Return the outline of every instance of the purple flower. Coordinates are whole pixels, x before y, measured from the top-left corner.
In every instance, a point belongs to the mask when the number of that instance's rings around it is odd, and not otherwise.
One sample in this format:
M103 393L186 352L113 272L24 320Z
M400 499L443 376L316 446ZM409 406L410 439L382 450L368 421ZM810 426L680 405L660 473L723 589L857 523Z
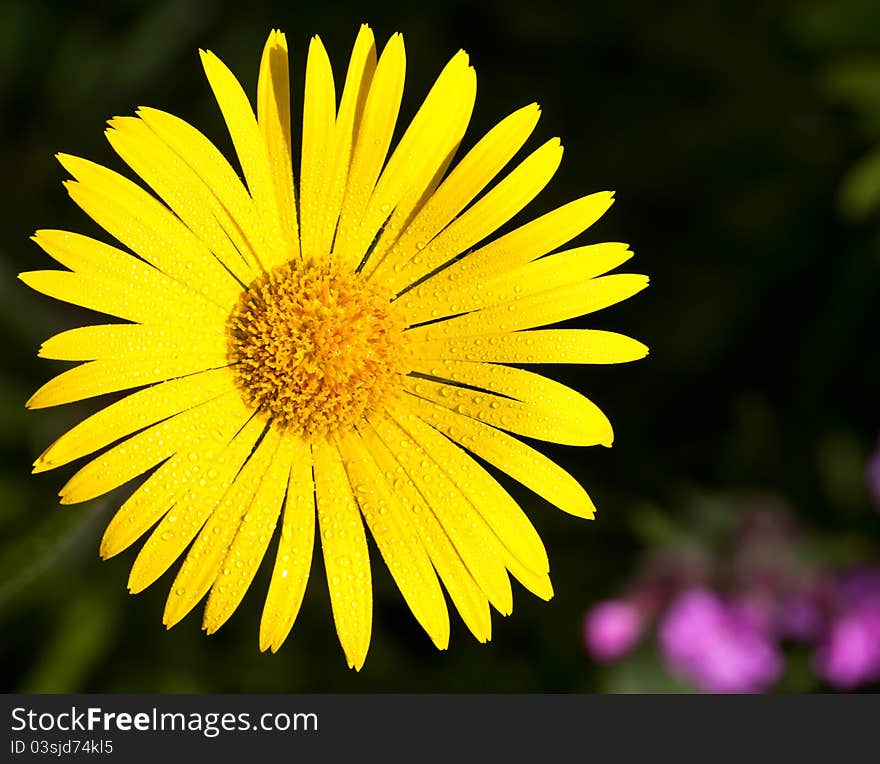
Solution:
M832 686L842 690L851 689L860 685L880 681L880 611L870 608L855 610L841 615L832 625L827 638L816 653L814 663L816 671Z
M583 631L586 647L596 660L602 662L614 661L629 652L637 641L642 631L643 619L635 605L624 600L606 600L595 605L584 618Z
M814 665L817 672L834 688L845 690L880 680L880 569L870 568L853 572L843 578L838 587L835 598L839 611L830 628L828 634L814 656Z
M739 608L728 605L714 593L705 589L692 589L680 593L670 605L663 617L658 636L662 652L671 671L705 692L728 693L760 692L767 689L777 677L781 668L781 657L777 647L760 627Z

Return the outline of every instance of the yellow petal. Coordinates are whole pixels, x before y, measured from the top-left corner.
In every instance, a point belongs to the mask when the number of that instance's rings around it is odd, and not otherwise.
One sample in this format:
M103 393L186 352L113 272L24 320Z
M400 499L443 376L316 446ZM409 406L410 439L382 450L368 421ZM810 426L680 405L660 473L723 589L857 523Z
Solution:
M204 612L204 629L210 634L215 632L232 614L239 604L255 575L274 532L282 506L294 456L297 451L295 440L282 434L275 454L267 468L251 505L244 515L212 587ZM218 525L223 519L218 518Z
M288 50L285 34L273 29L265 45L260 67L257 96L257 120L264 139L275 191L282 232L285 236L289 259L299 257L300 248L292 164L292 148L290 118L290 95Z
M65 181L64 185L74 202L106 231L156 267L223 308L233 305L241 286L218 261L203 242L163 205L148 193L123 176L89 161L66 155L58 155L59 161L78 181Z
M506 270L466 280L445 278L429 279L394 304L403 303L404 320L410 325L444 316L463 313L490 306L510 303L531 294L586 282L618 266L633 256L626 244L604 243L574 249L547 256L516 268L508 261Z
M199 464L199 452L193 463L199 467L200 479L174 493L175 504L165 515L143 546L134 563L129 577L128 588L133 593L140 592L160 577L183 552L205 523L238 475L245 461L249 458L265 428L263 420L247 411L250 416L223 448L213 453L213 457ZM235 418L229 417L227 422Z
M276 498L279 509L284 487L283 482L277 481L264 492L265 479L271 471L271 465L277 453L280 440L278 433L270 426L232 482L222 499L206 516L206 521L192 544L169 592L163 617L163 624L169 629L182 619L208 591L214 581L224 574L231 577L232 569L222 567L230 547L245 517L260 513L257 505L258 497L262 496L261 504L271 505ZM237 576L239 586L244 576ZM246 561L238 560L243 568Z
M439 153L435 157L436 169L431 176L428 169L422 181L418 183L413 183L400 199L390 217L383 226L372 249L367 265L380 259L380 254L386 253L388 249L399 242L399 237L407 233L415 216L433 196L454 158L470 120L472 109L465 111L460 109L455 111L455 120L450 123L449 135L458 137L456 141L449 143L445 155Z
M287 492L278 549L260 625L260 649L277 651L286 639L298 614L309 576L315 539L315 490L312 469L311 447L305 442L291 438L294 451L287 487Z
M145 262L106 244L77 234L61 231L40 230L32 239L57 261L73 270L73 274L63 271L38 271L22 273L19 278L30 287L51 297L107 314L137 322L158 324L223 326L228 312Z
M463 620L478 641L485 642L491 638L491 620L488 600L474 580L442 526L406 472L370 426L365 426L359 431L377 466L392 483L396 496L403 506L434 566Z
M210 435L216 419L224 421L242 409L242 405L234 391L165 420L137 434L98 456L75 473L61 490L61 503L68 504L82 502L107 492L142 474L175 453L187 449Z
M222 113L231 137L249 189L261 221L267 250L258 253L261 265L268 270L296 256L298 251L291 229L285 232L282 228L277 196L267 149L262 133L247 97L238 81L229 69L211 51L200 51L203 67Z
M508 303L486 308L438 322L415 327L407 332L413 341L419 341L494 334L547 325L594 312L627 299L647 287L648 277L636 274L614 274L593 279L589 281L530 294Z
M181 516L187 516L187 507L197 505L202 502L213 506L223 489L219 479L230 443L252 414L234 397L230 396L225 399L226 406L212 408L209 428L196 436L184 437L180 450L157 469L125 502L108 525L101 544L100 554L105 559L120 553L150 529L173 507L175 519L167 524L169 540L175 532L174 525ZM164 572L164 567L155 576Z
M435 429L413 414L404 402L394 412L395 419L412 437L422 445L454 480L500 541L525 567L541 574L549 570L549 564L545 548L537 532L520 507L489 473L478 464L473 458Z
M604 214L613 202L613 192L600 192L580 198L537 218L451 263L405 295L410 308L418 309L420 302L439 302L438 307L456 303L463 294L472 293L475 284L489 283L493 278L537 259L563 245L585 230ZM586 249L596 275L624 262L631 256L626 245L617 243L602 243Z
M190 166L158 137L143 120L136 117L122 117L111 120L105 135L116 152L156 193L200 240L207 246L222 265L243 285L249 284L256 275L257 260L245 238L241 235L239 223L233 220L212 189L208 187Z
M531 154L503 179L458 217L414 256L405 262L396 263L393 268L381 265L371 275L393 292L398 292L470 248L509 220L540 192L553 176L561 161L562 147L558 139L553 138Z
M38 352L40 357L58 360L81 361L102 359L126 362L132 358L159 358L171 355L200 355L218 365L222 365L226 356L227 339L221 327L214 327L206 332L189 331L182 333L179 327L147 326L136 324L106 324L81 327L63 332L45 341Z
M465 53L461 50L445 67L392 154L378 181L351 246L361 255L366 253L380 229L384 226L383 235L387 240L393 236L395 228L405 223L413 210L400 206L405 197L409 205L416 204L435 177L439 167L449 160L450 154L458 145L470 119L476 94L476 77ZM392 210L398 213L396 218L391 216Z
M137 110L138 117L150 128L166 147L186 163L212 192L221 208L211 207L230 239L254 268L258 269L270 248L262 217L250 195L235 171L217 147L197 129L180 118L157 109L142 107Z
M447 649L449 637L449 621L445 600L434 570L416 531L399 499L394 494L359 436L351 433L347 433L339 438L339 447L355 499L387 566L410 609L438 649Z
M355 144L334 246L334 255L342 263L355 267L365 252L357 250L357 240L362 220L388 152L399 110L403 89L406 62L402 35L396 34L390 38L381 55L371 82Z
M98 360L85 363L68 370L51 379L37 390L26 403L27 407L33 409L59 405L96 396L142 386L227 366L229 361L221 357L212 358L199 355L175 355L128 359L123 363L113 360Z
M576 391L539 374L507 366L451 360L445 360L433 363L415 363L413 370L435 378L426 382L427 388L417 394L498 427L545 440L556 431L572 445L611 445L613 438L611 425L604 413L593 403ZM415 392L420 383L415 379L407 388ZM443 383L447 380L467 387L453 387ZM482 390L498 395L483 395Z
M502 431L423 399L414 399L408 403L424 420L473 453L512 477L565 512L591 520L595 513L595 507L586 492L574 478L550 459L524 443Z
M537 572L525 566L505 548L505 565L514 577L529 591L544 600L549 601L553 596L553 588L548 572Z
M349 666L358 670L362 667L369 647L372 623L372 592L369 559L363 524L338 449L326 443L314 443L313 450L317 511L325 566L333 614L337 632Z
M446 359L437 363L421 364L416 363L412 370L434 377L439 382L450 381L478 390L484 390L526 404L537 412L569 420L573 423L566 428L578 433L578 439L583 441L581 445L595 445L599 443L610 447L613 436L610 423L598 406L575 390L540 374L507 366ZM473 404L486 406L491 409L501 409L493 395L488 401L483 400L479 393L472 398Z
M322 251L324 224L323 205L332 168L332 151L336 105L336 95L331 65L325 49L318 36L314 36L310 42L307 62L303 111L303 129L300 180L300 194L302 230L302 249L305 260L326 257L330 251Z
M383 267L388 268L407 261L427 245L501 170L525 142L537 123L541 111L536 104L531 104L511 114L492 129L467 153L419 210L411 222L400 234L399 239L383 234L376 246L374 255L364 268L364 273L370 275L385 257L390 257ZM393 251L388 253L393 243Z
M206 402L233 390L233 381L227 369L219 369L176 379L140 390L106 407L82 421L52 443L34 463L34 472L40 472L57 467L100 449L121 438L164 419Z
M512 594L509 581L502 561L497 553L494 534L455 483L411 436L390 418L371 418L370 423L378 436L407 473L455 546L462 560L492 605L505 616L512 611Z
M426 341L412 345L412 355L423 363L437 359L451 359L481 362L531 364L567 363L580 364L611 364L635 361L647 355L649 349L638 341L621 334L598 330L562 329L546 329L473 337Z
M320 225L315 250L323 257L331 252L348 179L355 140L360 128L367 96L377 64L374 35L367 25L361 25L351 55L337 115L335 119L326 165L327 171L324 182Z

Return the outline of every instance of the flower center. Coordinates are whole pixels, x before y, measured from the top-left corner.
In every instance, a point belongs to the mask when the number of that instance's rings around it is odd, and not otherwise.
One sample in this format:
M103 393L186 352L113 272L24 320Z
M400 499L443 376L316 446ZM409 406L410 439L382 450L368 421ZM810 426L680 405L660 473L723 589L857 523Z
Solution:
M379 407L399 387L404 370L404 328L391 314L388 300L353 273L343 273L330 263L290 262L256 278L240 298L227 321L228 356L245 402L266 412L288 430L305 438L325 437L352 424Z

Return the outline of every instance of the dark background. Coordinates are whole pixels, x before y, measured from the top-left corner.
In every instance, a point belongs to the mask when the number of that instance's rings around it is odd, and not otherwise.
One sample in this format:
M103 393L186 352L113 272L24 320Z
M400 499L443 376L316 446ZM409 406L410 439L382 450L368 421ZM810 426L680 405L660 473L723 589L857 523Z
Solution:
M4 341L0 391L0 673L3 690L44 692L607 691L665 689L663 673L649 658L625 676L592 663L582 645L580 617L591 604L618 591L670 529L699 537L708 518L730 524L754 496L784 503L836 561L879 560L880 519L865 487L864 467L878 435L880 272L876 203L880 195L880 160L870 154L880 143L880 4L867 0L604 2L315 3L127 2L104 4L0 0L0 270L0 330ZM418 628L375 553L376 609L371 651L361 673L348 671L334 632L319 561L292 635L277 656L258 653L257 636L267 565L230 623L209 639L200 632L197 612L166 634L160 618L171 574L134 599L124 588L135 549L105 563L96 556L100 534L122 494L71 508L60 508L54 495L74 468L31 477L29 465L51 440L95 407L87 404L26 413L23 401L61 365L36 359L38 344L52 333L89 321L88 315L31 292L14 277L19 271L52 267L28 236L41 227L94 231L59 185L65 176L52 154L64 151L123 168L102 136L105 119L151 104L195 123L226 151L229 143L197 58L199 46L216 51L254 97L260 52L271 27L285 30L291 50L295 116L299 114L307 38L320 33L340 79L359 23L369 22L381 46L394 31L403 31L409 61L402 124L410 117L440 69L459 47L467 50L479 76L477 104L464 149L502 116L534 100L544 112L529 148L557 134L567 149L560 172L520 222L587 192L615 188L618 202L582 241L627 240L637 255L626 268L652 277L646 293L577 324L626 332L650 345L652 355L635 365L546 370L599 402L616 425L613 449L542 447L582 481L600 509L596 522L579 521L512 486L546 542L557 597L545 604L516 586L513 616L493 619L493 641L478 646L455 615L450 650L438 653Z

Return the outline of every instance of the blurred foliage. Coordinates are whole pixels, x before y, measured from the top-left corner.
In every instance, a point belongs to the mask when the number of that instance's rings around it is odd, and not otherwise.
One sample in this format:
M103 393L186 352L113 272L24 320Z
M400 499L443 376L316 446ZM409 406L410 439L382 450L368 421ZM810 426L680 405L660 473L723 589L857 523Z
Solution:
M821 87L831 102L846 110L863 136L872 144L880 144L880 51L877 47L880 31L875 3L868 0L842 0L836 3L822 2L807 2L793 17L793 23L806 45L824 57L823 70L820 76ZM864 219L880 208L880 148L872 148L847 170L840 193L841 210L852 219Z
M625 660L606 669L598 687L598 692L616 694L663 694L692 692L689 687L675 678L662 663L653 645L645 645Z
M590 604L622 587L644 552L688 526L725 522L725 511L694 512L689 497L705 489L720 497L761 490L784 496L804 521L835 540L825 553L847 558L877 555L880 523L862 484L864 458L877 438L877 381L880 376L875 330L880 320L880 227L880 4L869 0L698 0L539 3L522 0L433 3L378 2L305 4L206 0L127 0L117 3L0 0L0 171L8 184L0 214L0 330L5 340L0 386L0 632L0 661L4 690L165 692L432 691L637 691L677 689L649 653L625 674L607 674L590 662L581 645L580 616ZM380 42L401 30L407 43L408 69L402 123L412 114L442 65L460 46L468 50L480 80L477 106L464 150L501 116L533 100L542 104L542 120L530 145L560 135L567 152L555 180L514 224L585 193L614 187L618 203L582 240L628 240L637 254L630 267L651 276L653 286L637 299L572 324L628 332L651 346L650 358L631 366L545 369L549 374L582 390L606 410L617 428L614 449L541 448L583 481L601 510L594 524L571 519L502 478L533 519L549 550L556 597L546 604L516 587L513 616L494 619L493 643L478 646L455 617L450 649L439 654L419 630L375 553L376 615L371 651L362 673L349 672L336 642L319 556L292 636L276 656L258 653L256 632L268 575L265 564L239 611L214 637L200 634L197 613L167 633L160 620L171 573L135 599L124 592L134 550L102 563L96 555L102 528L125 491L89 505L60 508L54 495L75 467L31 477L32 459L95 404L25 413L27 396L61 366L36 359L36 348L48 335L94 319L25 289L14 274L49 264L28 238L37 227L63 228L100 235L65 195L54 153L62 149L122 169L102 135L105 120L149 104L181 115L228 149L220 118L200 69L196 48L211 48L227 62L253 97L260 51L269 28L285 29L293 54L294 109L299 108L307 38L320 33L340 78L359 22L370 22ZM803 687L795 675L783 688Z

